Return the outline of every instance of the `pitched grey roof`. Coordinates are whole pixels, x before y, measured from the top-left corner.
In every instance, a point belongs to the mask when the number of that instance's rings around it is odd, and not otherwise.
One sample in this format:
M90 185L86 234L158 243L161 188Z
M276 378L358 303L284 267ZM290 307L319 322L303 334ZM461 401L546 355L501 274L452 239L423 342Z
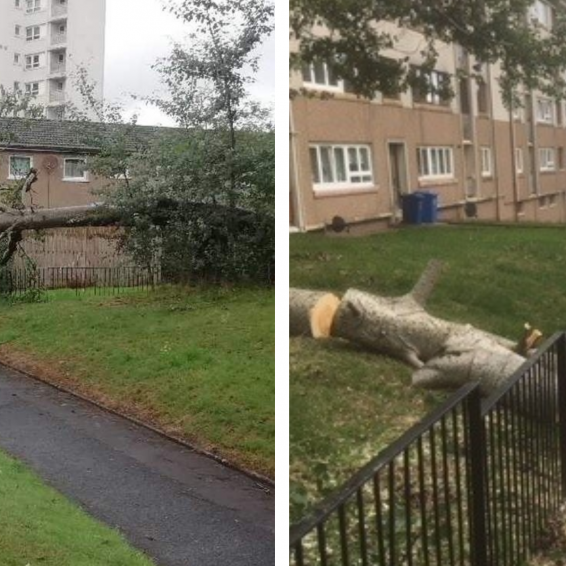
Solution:
M8 118L0 118L0 147L9 145L13 149L46 150L65 152L96 152L99 145L98 141L109 136L119 136L123 134L127 149L132 151L164 134L171 133L178 134L184 130L176 128L166 128L151 126L127 125L114 125L92 122L85 122L59 121L40 119Z

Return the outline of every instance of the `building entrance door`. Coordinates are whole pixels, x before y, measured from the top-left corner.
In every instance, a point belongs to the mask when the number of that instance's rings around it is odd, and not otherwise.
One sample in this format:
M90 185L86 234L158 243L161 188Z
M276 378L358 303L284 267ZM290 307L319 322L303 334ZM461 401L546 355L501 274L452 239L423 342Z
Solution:
M388 142L389 155L390 175L391 188L395 205L398 210L401 208L401 200L403 195L409 192L407 169L407 164L406 147L404 142Z

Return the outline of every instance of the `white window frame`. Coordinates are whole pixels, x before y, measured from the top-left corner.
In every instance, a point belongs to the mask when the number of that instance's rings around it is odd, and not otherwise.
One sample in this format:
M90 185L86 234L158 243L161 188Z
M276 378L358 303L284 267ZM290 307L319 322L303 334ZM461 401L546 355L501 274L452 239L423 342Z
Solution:
M40 40L42 36L41 31L41 26L32 26L26 27L26 41L33 41ZM28 32L31 30L31 33Z
M515 165L516 173L519 174L525 173L524 172L523 148L515 148Z
M77 182L88 183L90 179L89 178L89 173L87 168L86 170L87 163L87 159L84 157L70 157L64 158L63 169L63 181L68 182ZM71 177L67 176L67 161L84 161L85 165L85 168L83 177Z
M313 161L313 151L316 152L316 163L317 171L312 171L313 187L314 191L339 190L347 189L352 190L363 188L374 188L373 158L372 147L367 144L345 144L319 143L310 145L309 150L311 161L311 168ZM328 150L329 162L333 179L332 181L323 181L323 161L321 157L323 149ZM344 180L337 181L339 177L336 156L340 151L342 154ZM351 152L355 152L356 158L355 163L357 170L351 168L352 163L349 158ZM363 160L362 155L363 151L366 153L367 161L367 168L362 169Z
M554 105L552 99L542 98L537 98L536 106L537 122L539 123L554 124L555 118Z
M42 10L42 0L26 0L26 12L27 14L31 14Z
M480 147L481 167L481 175L485 178L493 176L493 163L492 148L487 146Z
M555 148L544 147L546 148L539 148L538 154L539 160L539 172L552 172L556 171L556 153Z
M25 83L25 93L34 96L38 96L40 93L40 82L38 81L34 81L36 82L31 82ZM37 86L37 88L33 87Z
M26 178L28 173L25 174L17 174L13 171L12 166L12 159L25 159L29 161L29 167L28 171L29 173L29 169L33 168L33 157L26 155L14 154L9 156L9 173L8 180L20 180Z
M26 55L25 60L25 69L28 70L32 70L40 68L45 66L41 64L41 55L43 54L36 54L38 53L34 54ZM36 61L37 59L37 63L36 65Z
M454 179L454 155L453 148L449 146L422 146L417 148L418 175L420 180L435 179Z
M421 69L417 69L417 73L425 78L428 86L427 91L424 98L418 98L414 101L418 104L424 103L439 106L450 106L450 99L444 99L438 91L441 87L444 80L451 82L452 79L449 73L437 70L434 70L425 72Z
M302 71L303 84L305 88L338 92L344 92L344 81L342 80L336 79L336 84L331 84L330 79L330 72L328 62L319 61L308 64L309 79L306 79L304 75L304 68ZM322 69L324 77L323 82L317 82L316 78L315 65L322 65Z

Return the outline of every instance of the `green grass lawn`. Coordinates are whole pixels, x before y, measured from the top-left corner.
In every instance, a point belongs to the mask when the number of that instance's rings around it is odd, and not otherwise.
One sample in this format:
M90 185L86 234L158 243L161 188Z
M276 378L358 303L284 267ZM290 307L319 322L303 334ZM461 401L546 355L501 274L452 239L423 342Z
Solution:
M434 315L476 326L515 339L520 337L523 324L528 321L548 335L566 327L566 229L554 227L501 227L447 226L403 229L361 238L341 238L318 235L291 236L290 251L291 286L342 292L351 286L384 295L399 295L409 291L430 259L437 258L445 262L445 270L427 308ZM332 341L315 342L297 337L290 342L290 442L291 518L296 521L316 502L333 490L385 446L436 405L447 393L421 391L411 387L409 368L396 361L359 351L349 345Z
M50 291L47 303L0 306L0 358L56 381L130 413L255 470L268 474L274 473L274 292L268 289L193 289L166 287L152 292L131 292L118 296L77 295L74 291Z
M119 534L91 518L52 489L46 486L20 463L0 452L0 563L4 566L64 566L152 566L152 562L141 553L131 548Z

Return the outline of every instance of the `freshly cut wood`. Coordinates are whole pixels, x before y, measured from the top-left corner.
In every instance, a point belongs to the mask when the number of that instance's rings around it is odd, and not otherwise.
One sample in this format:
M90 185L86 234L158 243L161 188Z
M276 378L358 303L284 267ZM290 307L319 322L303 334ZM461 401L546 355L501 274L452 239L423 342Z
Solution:
M297 336L301 335L317 338L329 337L335 313L340 303L340 299L334 294L322 291L315 291L292 288L289 289L289 305L290 309L289 330L291 336Z

